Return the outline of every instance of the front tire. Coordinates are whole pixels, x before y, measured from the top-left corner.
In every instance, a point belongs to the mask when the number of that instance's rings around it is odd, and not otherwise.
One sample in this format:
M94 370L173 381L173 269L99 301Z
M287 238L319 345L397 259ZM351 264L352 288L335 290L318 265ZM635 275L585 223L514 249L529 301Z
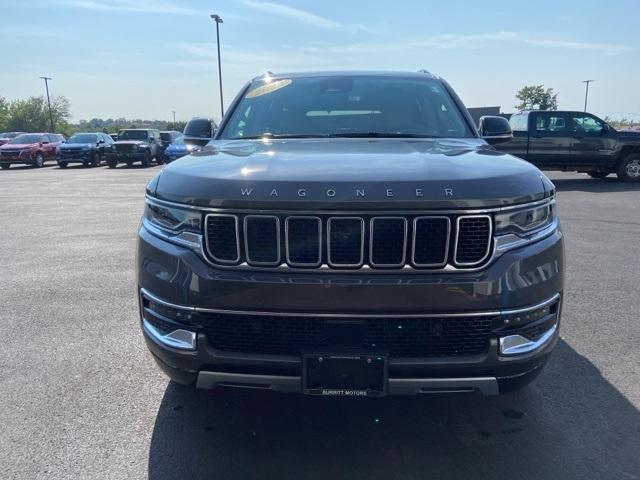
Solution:
M92 160L91 165L94 167L99 167L101 164L101 159L99 154L98 153L94 153L92 157Z
M628 182L636 182L640 181L640 154L634 153L627 156L623 158L618 167L617 172L617 176L622 180Z
M143 167L149 167L151 164L152 159L151 158L150 153L146 153L144 157L142 158L141 162Z
M36 168L40 168L43 167L44 163L44 155L43 157L42 153L37 153L34 160L32 165Z
M4 170L8 170L10 167L10 165L6 165L2 164L4 165L0 165L0 168Z
M117 166L117 161L115 160L107 160L107 164L108 168L113 169L115 169Z
M597 170L597 171L586 172L591 177L597 179L604 179L612 172L608 171Z
M68 164L67 162L59 162L58 164L60 168L64 169L67 168Z

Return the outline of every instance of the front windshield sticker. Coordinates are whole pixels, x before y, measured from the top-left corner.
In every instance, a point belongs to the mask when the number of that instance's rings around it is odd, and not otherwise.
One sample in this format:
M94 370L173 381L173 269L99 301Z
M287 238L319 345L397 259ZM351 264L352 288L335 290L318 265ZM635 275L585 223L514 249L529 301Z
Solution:
M252 90L246 94L245 98L253 98L267 94L273 92L289 85L292 83L292 79L282 79L265 84Z

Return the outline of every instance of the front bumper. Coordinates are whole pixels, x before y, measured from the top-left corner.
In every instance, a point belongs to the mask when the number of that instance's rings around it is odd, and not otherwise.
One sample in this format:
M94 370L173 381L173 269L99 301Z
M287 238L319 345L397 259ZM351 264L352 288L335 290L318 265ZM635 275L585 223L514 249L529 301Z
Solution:
M500 355L500 333L493 334L483 352L472 355L437 357L389 357L387 394L411 394L450 391L477 391L487 394L503 393L528 382L539 373L558 340L564 265L563 238L560 230L539 242L507 252L480 272L400 274L332 273L283 273L215 269L192 251L157 238L141 226L138 247L138 283L144 308L144 292L152 299L180 308L276 315L337 315L361 318L384 316L453 315L500 314L516 309L528 309L555 298L557 305L555 321L548 324L544 341L530 349L511 343L513 355ZM269 389L286 392L302 392L302 360L300 355L279 355L220 350L213 346L203 331L193 333L194 349L175 348L162 340L163 332L155 331L146 322L141 325L147 345L161 369L177 382L204 388L223 386Z
M88 151L84 152L65 155L56 154L55 159L58 164L62 162L71 163L90 163L92 160L93 151Z

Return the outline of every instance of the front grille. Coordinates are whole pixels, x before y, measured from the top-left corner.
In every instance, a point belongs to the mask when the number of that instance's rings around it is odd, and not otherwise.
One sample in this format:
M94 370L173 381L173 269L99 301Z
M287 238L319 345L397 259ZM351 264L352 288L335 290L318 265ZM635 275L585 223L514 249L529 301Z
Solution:
M115 144L115 148L117 153L129 153L133 151L134 144Z
M351 318L338 318L248 315L213 313L200 313L197 318L212 347L224 351L263 354L298 355L308 351L336 348L359 348L386 352L395 357L441 357L475 355L483 353L487 348L497 317L407 318L374 318L359 320ZM344 327L344 338L339 337Z
M366 265L375 269L390 269L408 266L418 269L438 269L450 264L461 267L479 266L489 258L492 241L492 217L488 215L456 215L340 216L324 214L310 215L212 213L205 217L205 250L209 259L214 263L228 266L245 264L261 267L273 267L286 264L292 267L315 268L323 265L336 269L354 269Z

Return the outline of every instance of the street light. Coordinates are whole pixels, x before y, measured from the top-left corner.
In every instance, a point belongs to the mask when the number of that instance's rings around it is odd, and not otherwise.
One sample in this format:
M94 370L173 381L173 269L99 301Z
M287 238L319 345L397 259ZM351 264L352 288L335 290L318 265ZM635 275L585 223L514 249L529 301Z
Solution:
M48 106L50 121L51 132L53 133L54 131L54 126L52 112L50 98L48 86L48 81L53 79L50 77L42 76L38 78L44 79L45 85L47 98Z
M221 115L221 119L224 115L223 98L222 82L221 61L220 48L219 25L224 22L219 15L215 14L211 14L210 17L215 21L216 25L217 52L218 65L219 79L220 99Z
M173 117L173 121L174 127L175 129L176 117L176 111L174 111L172 110Z
M592 82L594 82L594 80L585 80L581 82L586 84L585 96L584 109L585 113L587 110L587 105L589 88L589 84Z

